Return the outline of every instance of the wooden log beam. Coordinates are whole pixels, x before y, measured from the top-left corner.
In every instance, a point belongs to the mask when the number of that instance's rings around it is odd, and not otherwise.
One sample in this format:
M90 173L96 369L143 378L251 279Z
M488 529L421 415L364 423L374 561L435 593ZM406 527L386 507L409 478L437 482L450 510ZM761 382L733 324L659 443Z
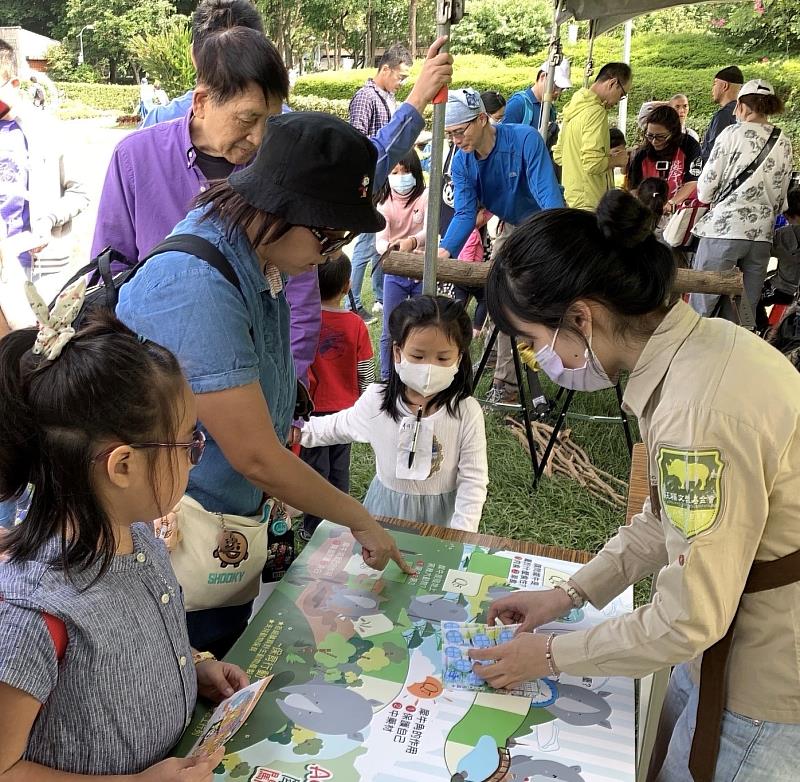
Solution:
M736 268L719 272L678 269L673 288L675 294L699 293L735 296L743 296L743 278L740 270ZM464 287L484 287L488 274L490 263L471 263L449 259L439 258L437 269L437 281L451 283ZM388 254L383 261L384 272L421 280L423 273L423 256L420 254L395 251Z

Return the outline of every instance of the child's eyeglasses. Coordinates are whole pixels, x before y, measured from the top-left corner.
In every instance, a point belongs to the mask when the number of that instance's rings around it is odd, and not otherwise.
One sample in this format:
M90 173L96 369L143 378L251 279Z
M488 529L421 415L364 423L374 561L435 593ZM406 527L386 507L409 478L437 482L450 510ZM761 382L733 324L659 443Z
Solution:
M320 244L320 255L331 255L344 247L351 242L355 235L353 232L348 232L343 236L330 237L324 229L308 226L302 226L310 231Z
M199 430L195 430L192 435L192 441L188 443L130 443L129 446L136 449L153 448L186 448L188 453L190 464L196 467L200 462L203 455L206 443L206 439L204 433ZM94 457L93 461L97 461L110 455L118 446L112 446Z

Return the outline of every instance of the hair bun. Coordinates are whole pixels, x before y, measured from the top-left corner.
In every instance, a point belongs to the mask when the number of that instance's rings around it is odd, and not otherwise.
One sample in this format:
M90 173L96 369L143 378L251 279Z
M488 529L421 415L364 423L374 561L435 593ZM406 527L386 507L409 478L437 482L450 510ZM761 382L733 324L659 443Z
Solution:
M621 249L631 249L640 245L653 236L653 216L651 211L631 194L621 190L611 190L604 195L597 208L596 217L599 230L608 242Z

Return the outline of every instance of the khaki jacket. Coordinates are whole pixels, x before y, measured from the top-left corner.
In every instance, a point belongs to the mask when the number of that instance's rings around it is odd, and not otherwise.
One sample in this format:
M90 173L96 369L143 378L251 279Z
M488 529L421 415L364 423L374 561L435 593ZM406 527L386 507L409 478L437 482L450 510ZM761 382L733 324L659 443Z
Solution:
M800 549L800 375L783 356L754 335L727 321L701 318L683 302L678 302L649 340L629 380L625 395L625 408L637 416L648 451L652 495L661 506L660 517L655 517L651 500L573 579L597 608L646 575L658 571L654 600L628 615L607 621L592 630L561 635L553 641L555 664L569 674L641 676L670 665L693 660L696 679L702 653L725 634L739 606L728 670L726 708L754 719L800 724L800 583L755 594L741 595L753 560L774 560Z

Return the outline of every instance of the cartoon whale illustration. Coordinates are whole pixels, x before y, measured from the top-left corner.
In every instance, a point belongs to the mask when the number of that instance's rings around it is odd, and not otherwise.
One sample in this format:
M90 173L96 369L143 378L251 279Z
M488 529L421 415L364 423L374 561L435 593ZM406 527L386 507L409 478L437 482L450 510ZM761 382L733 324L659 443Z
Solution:
M322 605L326 610L330 610L352 619L374 614L380 613L380 603L385 599L373 593L350 589L340 589L330 594Z
M612 694L607 691L596 692L575 685L558 683L558 699L547 708L552 715L571 725L578 726L598 725L610 729L612 727L608 719L613 711L606 699Z
M443 595L417 595L411 602L407 610L409 617L433 621L444 621L465 622L468 617L467 607L450 600L445 599Z
M531 782L542 782L546 780L558 780L562 782L586 782L581 773L581 766L568 766L554 761L542 759L536 759L526 756L514 756L511 762L509 782L523 782L527 779Z
M304 684L285 687L279 691L286 694L285 698L278 698L276 702L283 714L297 725L324 735L346 735L354 740L363 741L363 736L359 733L371 722L373 715L372 704L359 694L342 686L315 681Z

